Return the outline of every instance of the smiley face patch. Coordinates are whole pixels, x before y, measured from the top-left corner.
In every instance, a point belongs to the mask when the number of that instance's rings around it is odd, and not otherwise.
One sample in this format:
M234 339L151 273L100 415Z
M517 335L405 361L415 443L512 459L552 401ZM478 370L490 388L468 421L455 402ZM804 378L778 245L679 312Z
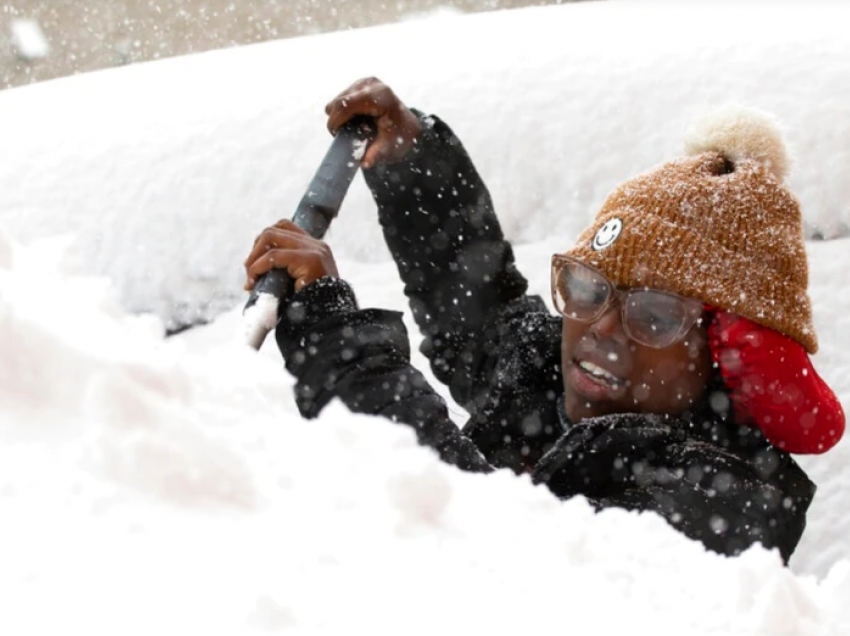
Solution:
M596 251L601 251L608 248L618 239L622 232L623 228L623 221L619 218L614 218L607 221L597 232L592 240L591 247Z

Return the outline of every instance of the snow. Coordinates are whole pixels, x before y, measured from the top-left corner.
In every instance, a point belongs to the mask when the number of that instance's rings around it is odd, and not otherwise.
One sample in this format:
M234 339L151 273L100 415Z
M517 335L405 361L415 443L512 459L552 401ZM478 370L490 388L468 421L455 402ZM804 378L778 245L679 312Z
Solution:
M169 327L212 318L235 304L242 295L240 264L259 227L291 215L331 139L324 128L324 105L355 79L374 74L388 82L406 102L442 116L458 132L488 182L509 238L527 244L557 233L568 245L588 223L610 189L636 173L682 153L685 130L698 114L729 101L747 103L775 114L785 125L795 161L790 184L801 200L810 231L834 237L850 229L850 208L843 179L850 169L850 93L845 26L850 20L850 7L842 3L778 4L767 11L759 3L730 3L722 8L626 2L538 8L478 15L461 15L263 44L111 70L5 91L0 99L0 184L0 209L7 229L24 242L44 234L44 228L77 236L74 253L87 270L116 279L126 308L163 315ZM361 182L354 184L334 230L339 255L374 262L387 260L368 191Z
M253 305L244 308L242 321L244 332L244 342L256 349L260 349L268 333L274 329L277 323L278 310L281 300L273 294L259 292Z
M316 421L301 420L273 341L256 354L241 341L241 263L257 232L295 206L330 140L323 130L322 104L361 74L383 76L407 101L444 117L464 140L489 185L532 292L548 297L548 255L569 245L613 185L680 152L684 129L698 109L731 97L778 114L798 157L790 178L811 227L831 236L848 223L848 46L840 31L849 10L832 4L812 9L716 6L710 11L611 2L438 19L268 44L89 75L0 93L0 343L0 634L18 634L507 633L821 635L850 634L850 517L846 484L850 455L846 441L824 456L799 459L819 487L806 532L789 570L775 554L756 547L735 560L708 553L652 515L610 510L596 515L582 498L559 503L545 490L509 474L469 475L442 464L402 426L351 414L335 403ZM808 242L812 296L821 348L814 365L850 407L850 259L850 239ZM330 237L342 273L353 283L363 306L404 308L401 286L380 240L374 210L362 183L356 183ZM165 326L214 316L213 323L164 340Z
M33 61L45 58L50 54L51 47L39 24L35 20L18 18L10 22L11 45L16 55L24 60Z
M348 413L336 403L316 422L299 419L290 396L290 382L269 349L261 356L233 340L234 314L184 337L163 340L156 320L118 312L103 280L63 273L57 243L46 239L28 248L13 246L14 266L0 273L0 339L9 345L0 365L0 488L2 633L249 634L290 630L296 633L511 633L573 627L583 633L611 633L616 630L664 634L838 634L850 627L844 599L850 590L850 563L843 557L819 578L799 576L782 567L777 555L757 548L734 560L714 555L670 529L659 517L612 510L596 515L582 498L561 504L545 491L507 473L488 476L465 474L441 463L403 427ZM364 296L380 296L389 275L366 286ZM364 265L360 274L375 274L376 266Z

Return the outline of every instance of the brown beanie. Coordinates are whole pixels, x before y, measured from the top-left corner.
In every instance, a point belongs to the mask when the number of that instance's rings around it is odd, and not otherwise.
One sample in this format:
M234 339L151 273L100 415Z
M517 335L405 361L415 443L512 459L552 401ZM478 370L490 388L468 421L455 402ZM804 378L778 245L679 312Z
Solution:
M782 182L789 162L781 134L769 117L757 111L735 108L721 111L695 128L688 145L691 156L673 161L620 185L607 199L593 224L581 234L575 247L566 253L598 268L618 286L655 288L678 293L730 311L778 331L801 343L811 354L817 350L817 339L812 322L811 305L807 292L808 274L799 203Z

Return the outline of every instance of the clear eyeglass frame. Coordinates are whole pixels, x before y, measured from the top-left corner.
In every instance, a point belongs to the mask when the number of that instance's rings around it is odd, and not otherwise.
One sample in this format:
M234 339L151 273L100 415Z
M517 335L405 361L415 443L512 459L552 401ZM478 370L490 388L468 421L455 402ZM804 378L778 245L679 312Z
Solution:
M596 268L567 255L555 254L552 258L551 281L551 291L553 304L558 312L567 319L583 323L593 323L610 311L615 304L619 303L621 310L620 318L625 334L631 339L648 347L660 349L666 348L680 342L686 335L703 317L703 302L670 292L649 288L618 289L603 273ZM579 314L575 311L569 311L567 307L568 301L560 296L561 282L563 275L571 268L584 270L586 280L593 280L595 284L601 284L605 290L605 300L589 313ZM679 308L679 316L673 316L678 324L662 331L648 331L638 328L642 323L639 319L641 312L645 312L653 306L657 307L665 304L668 309Z

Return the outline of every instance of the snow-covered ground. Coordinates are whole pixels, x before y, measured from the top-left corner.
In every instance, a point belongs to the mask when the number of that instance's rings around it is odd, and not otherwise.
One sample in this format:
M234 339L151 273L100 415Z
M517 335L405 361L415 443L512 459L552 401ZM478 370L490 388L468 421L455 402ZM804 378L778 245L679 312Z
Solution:
M797 161L790 183L801 198L810 229L831 237L850 227L850 205L843 179L850 171L850 79L846 31L850 9L845 3L728 3L703 11L691 2L654 5L631 1L529 9L472 16L439 15L436 19L265 44L101 72L4 92L0 101L0 210L7 229L22 240L69 231L79 238L74 250L89 271L106 274L119 283L122 301L130 311L152 311L177 324L214 316L238 302L244 248L265 224L291 214L329 142L324 126L324 104L357 78L374 74L389 83L406 102L444 117L464 140L493 193L507 234L526 244L557 234L568 244L592 217L607 193L623 179L680 153L683 131L697 113L734 100L775 112L786 124ZM387 260L366 186L356 183L334 232L338 254L360 261Z
M850 633L849 444L801 461L820 487L806 533L789 571L774 554L757 548L737 559L720 558L676 533L657 517L613 510L595 515L582 499L561 503L523 477L467 475L441 464L403 428L332 407L316 422L299 419L273 342L258 355L238 344L239 268L251 239L263 225L289 214L329 141L323 130L322 104L359 75L375 74L391 83L407 101L445 117L463 138L490 187L533 290L546 296L548 255L567 246L615 183L679 153L684 126L698 111L732 98L774 111L785 121L798 161L791 180L812 231L834 236L850 223L850 46L841 32L850 12L835 4L724 6L705 11L635 2L610 2L467 17L446 16L395 26L270 44L94 74L0 94L0 347L0 634L495 633L832 635ZM850 405L850 239L808 243L815 319L822 347L814 362L848 409ZM357 183L330 237L344 275L353 281L363 305L405 306L364 186ZM164 341L162 325L217 316L215 323ZM59 100L73 116L53 116Z

